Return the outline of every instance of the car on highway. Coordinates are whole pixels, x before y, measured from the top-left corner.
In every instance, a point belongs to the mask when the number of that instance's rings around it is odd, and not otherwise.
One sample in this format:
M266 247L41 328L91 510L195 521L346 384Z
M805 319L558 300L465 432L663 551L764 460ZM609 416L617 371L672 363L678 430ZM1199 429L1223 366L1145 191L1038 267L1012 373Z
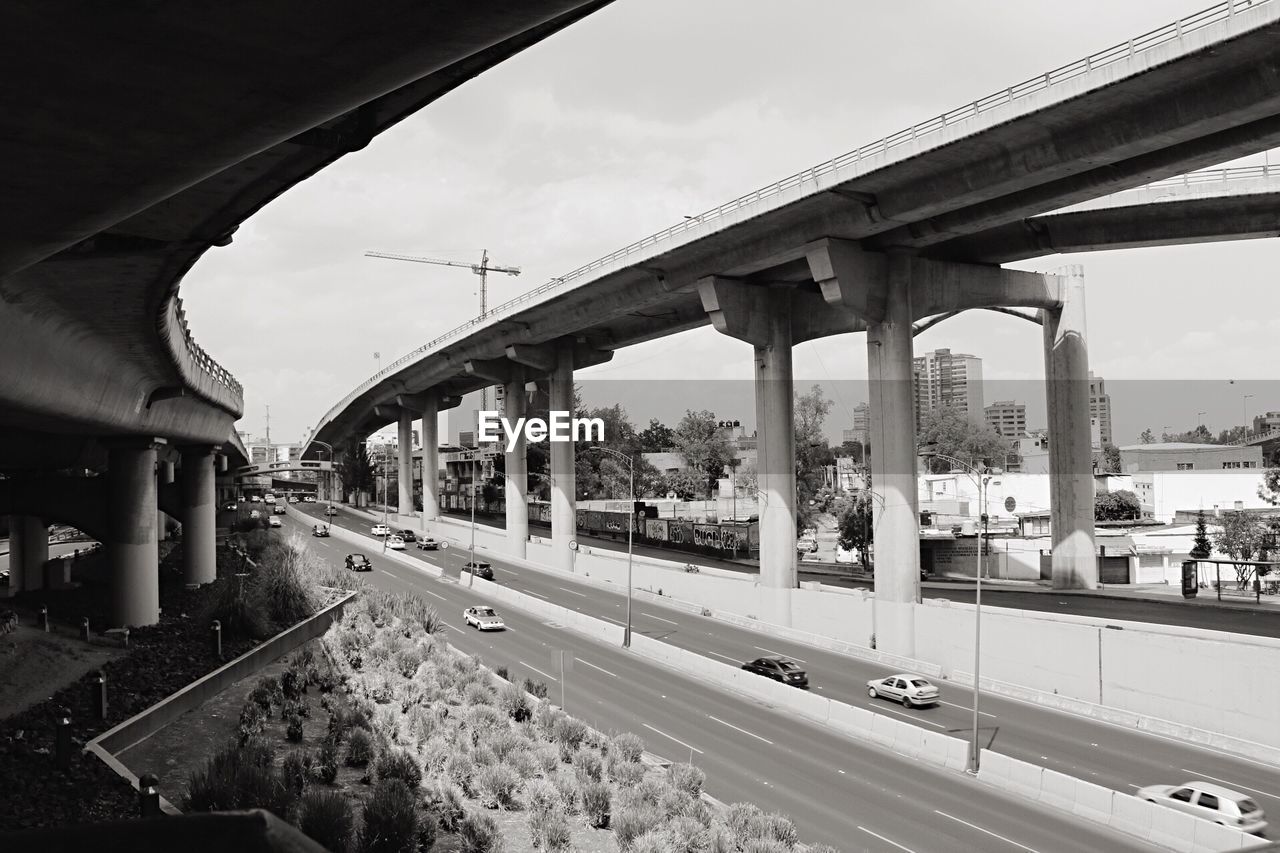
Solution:
M250 511L250 519L257 519L261 517L260 511L255 509Z
M262 502L262 497L255 495L250 498L251 503L258 503Z
M1181 785L1154 785L1141 788L1136 792L1136 796L1147 801L1188 813L1194 816L1246 832L1261 835L1267 826L1263 810L1249 796L1222 786L1201 781L1191 781Z
M804 688L808 688L808 680L807 673L795 662L786 657L774 655L755 659L742 665L741 669L773 679L788 685Z
M273 528L280 528L282 525L281 521L278 517L272 516L269 520L269 526Z
M268 504L275 504L276 500L274 494L267 493L263 498L264 502Z
M372 571L372 565L366 556L362 554L357 553L347 555L345 561L346 568L351 571Z
M230 502L224 505L224 511L234 512L238 511L238 504L235 502Z
M404 539L397 535L389 535L386 540L386 547L391 550L397 550L401 551L405 550L405 543Z
M914 707L932 704L936 704L940 701L938 688L925 678L910 674L896 674L885 678L872 680L867 683L868 695L871 699L884 698L899 702L905 707Z
M406 542L414 542L416 539L416 535L412 530L406 529L402 529L395 534Z
M327 516L337 516L338 512L335 507L327 507L324 513Z
M464 623L475 628L480 631L493 630L505 630L505 625L492 607L484 606L475 606L467 608L464 612Z
M314 525L313 527L312 536L317 537L326 538L330 537L330 533L328 525Z
M428 536L424 536L417 540L416 547L420 550L439 550L441 546L440 542Z
M278 504L273 507L273 513L276 515L282 515L286 514L286 508L282 505Z
M461 571L467 573L474 572L475 576L485 580L493 580L494 574L491 564L485 561L469 561L463 565Z
M371 529L371 535L375 537L385 537L390 535L390 528L384 524L376 524Z

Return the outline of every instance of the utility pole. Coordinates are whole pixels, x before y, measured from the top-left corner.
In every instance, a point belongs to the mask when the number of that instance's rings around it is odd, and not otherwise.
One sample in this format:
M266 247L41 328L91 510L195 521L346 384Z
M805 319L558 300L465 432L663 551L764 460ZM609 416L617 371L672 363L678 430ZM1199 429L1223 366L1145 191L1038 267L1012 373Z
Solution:
M497 272L515 276L520 274L520 267L490 265L487 249L483 249L479 264L460 262L399 254L371 251L364 252L366 257L378 258L435 265L470 268L472 272L480 277L480 318L488 314L487 286L487 276L489 272ZM482 388L481 410L488 410L489 387Z

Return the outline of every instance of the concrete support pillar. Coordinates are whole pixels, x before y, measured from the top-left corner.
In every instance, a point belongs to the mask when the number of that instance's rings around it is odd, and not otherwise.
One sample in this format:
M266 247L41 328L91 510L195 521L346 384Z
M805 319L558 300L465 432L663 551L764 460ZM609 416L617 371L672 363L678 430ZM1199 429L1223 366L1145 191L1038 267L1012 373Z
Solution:
M877 649L906 656L914 656L914 607L919 598L919 527L913 369L913 338L908 256L892 256L889 261L888 279L883 320L869 323L867 336L870 401L870 434L872 478L873 528L875 532L875 629Z
M412 465L413 457L412 434L413 412L401 407L398 422L398 515L403 517L416 515L413 500Z
M156 522L156 450L159 440L151 438L115 439L108 443L108 489L106 550L109 576L108 603L111 627L152 625L159 621L158 556Z
M523 431L519 431L518 437L512 446L505 454L505 509L506 531L509 550L512 556L522 559L526 557L528 536L527 467L526 444ZM525 416L526 406L524 368L519 365L511 365L509 377L504 386L504 417L513 425Z
M161 487L175 483L175 466L173 462L161 459L157 461L156 468L157 491ZM162 541L167 540L167 526L166 521L167 515L157 508L156 520L157 540Z
M44 588L44 566L49 558L48 536L49 528L40 518L24 515L10 515L9 519L10 541L9 566L10 574L10 593L38 590Z
M569 545L576 535L575 443L571 441L550 442L550 467L551 489L550 499L552 538L552 566L572 572L574 557ZM556 364L550 375L549 409L553 412L560 411L573 412L573 376L574 362L572 345L566 342L558 346Z
M791 590L796 587L796 486L792 360L792 321L789 289L776 288L768 291L767 344L754 346L756 416L758 435L758 457L760 558L761 618L774 623L789 626L791 622Z
M182 447L182 481L181 486L182 508L182 542L184 562L184 581L189 586L197 586L209 583L216 579L216 539L215 448L211 446Z
M439 468L439 437L438 430L440 401L437 392L430 391L425 394L425 401L422 410L422 428L421 437L423 450L422 479L424 531L426 520L435 520L440 517L438 472Z
M1090 408L1083 269L1077 265L1062 269L1061 307L1042 311L1046 384L1051 492L1052 570L1052 587L1063 589L1092 589L1096 587L1098 574L1094 538L1094 510L1095 500L1092 458Z

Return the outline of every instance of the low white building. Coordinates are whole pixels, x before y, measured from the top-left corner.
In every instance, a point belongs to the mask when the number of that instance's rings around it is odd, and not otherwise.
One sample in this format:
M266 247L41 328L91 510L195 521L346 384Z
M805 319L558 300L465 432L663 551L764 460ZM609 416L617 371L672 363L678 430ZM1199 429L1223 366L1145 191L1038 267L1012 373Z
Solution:
M1203 509L1210 513L1216 510L1255 509L1271 508L1270 504L1258 496L1258 489L1262 482L1262 471L1254 469L1220 470L1147 471L1133 474L1133 488L1145 510L1150 509L1150 516L1161 523L1172 523L1178 510Z

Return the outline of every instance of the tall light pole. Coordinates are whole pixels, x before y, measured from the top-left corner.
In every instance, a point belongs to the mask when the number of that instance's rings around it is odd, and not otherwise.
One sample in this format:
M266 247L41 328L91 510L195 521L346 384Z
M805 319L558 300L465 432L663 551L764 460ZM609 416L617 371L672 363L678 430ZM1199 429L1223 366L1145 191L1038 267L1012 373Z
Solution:
M982 532L979 536L978 543L976 565L974 660L974 672L970 772L977 773L979 768L980 749L979 744L980 663L980 631L982 577L984 567L983 544L987 531L987 508L986 504L987 486L993 472L991 469L981 470L977 467L954 457L934 451L925 451L922 455L940 458L965 469L973 478L978 487L982 526Z
M383 475L383 493L382 500L384 508L384 517L383 522L384 534L382 538L382 552L385 554L389 537L387 496L388 476L389 478L387 445L383 444L382 449L384 474Z
M476 492L478 448L473 448L468 451L471 455L472 465L472 475L470 485L471 530L470 543L469 588L474 588L474 578L476 573L475 554L476 520L475 516L476 498Z
M626 462L629 470L629 498L627 550L627 591L626 624L624 630L623 648L627 648L631 645L632 625L633 554L633 542L632 533L635 523L635 499L634 460L629 456L617 450L596 445L591 445L588 450L610 454Z
M326 474L325 482L326 486L326 524L329 517L327 510L332 508L332 481L334 453L333 447L329 443L313 439L312 438L311 443L318 444L326 448L329 453L330 469Z
M1242 397L1242 421L1246 437L1249 433L1249 427L1247 413L1247 401L1256 395L1247 394Z

